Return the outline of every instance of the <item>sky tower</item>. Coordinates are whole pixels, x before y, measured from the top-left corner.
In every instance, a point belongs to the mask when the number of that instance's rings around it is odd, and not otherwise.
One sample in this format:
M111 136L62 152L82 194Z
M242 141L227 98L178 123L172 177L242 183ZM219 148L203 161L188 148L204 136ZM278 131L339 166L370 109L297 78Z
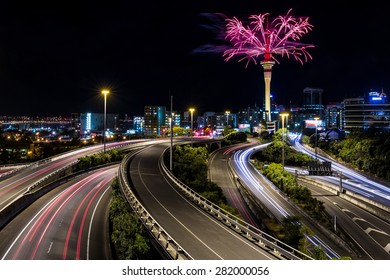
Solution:
M264 57L264 60L260 62L262 66L264 71L265 93L265 113L266 121L269 122L271 121L271 115L270 94L270 89L272 72L272 68L275 63L276 62L271 59L271 55L267 52Z
M280 63L276 57L279 56L288 58L292 57L302 64L312 58L307 49L315 46L298 42L302 36L310 31L313 27L309 22L307 17L295 17L290 15L291 9L283 16L279 16L268 22L268 13L253 15L249 16L249 24L244 24L234 16L232 19L226 19L226 34L225 38L231 45L224 51L223 55L227 61L236 56L240 56L239 61L246 60L248 65L251 61L257 65L259 58L263 58L260 62L264 70L265 92L265 120L270 123L271 119L270 88L271 82L272 68L275 63Z

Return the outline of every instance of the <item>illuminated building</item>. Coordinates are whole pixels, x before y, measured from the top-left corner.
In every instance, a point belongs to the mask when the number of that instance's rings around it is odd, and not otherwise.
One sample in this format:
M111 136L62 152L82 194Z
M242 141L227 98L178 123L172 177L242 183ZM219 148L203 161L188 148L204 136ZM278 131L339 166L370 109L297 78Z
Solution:
M343 129L348 131L355 128L362 129L360 128L366 129L370 127L390 129L390 104L387 99L387 95L383 92L379 93L374 91L368 93L365 97L353 98L344 99L342 103L343 119Z
M149 136L156 135L161 135L162 128L166 125L165 121L166 115L166 107L162 106L145 106L144 109L144 131L145 135Z
M92 132L99 134L101 134L104 129L104 114L100 113L91 113L87 112L89 113L81 113L80 116L80 121L81 135L83 136L91 133ZM106 119L107 124L107 130L112 130L115 126L115 124L117 116L116 114L106 114L107 120Z
M303 105L304 119L311 119L315 117L315 116L319 116L321 119L323 116L324 105L322 103L322 97L323 89L319 88L315 88L307 87L303 89Z

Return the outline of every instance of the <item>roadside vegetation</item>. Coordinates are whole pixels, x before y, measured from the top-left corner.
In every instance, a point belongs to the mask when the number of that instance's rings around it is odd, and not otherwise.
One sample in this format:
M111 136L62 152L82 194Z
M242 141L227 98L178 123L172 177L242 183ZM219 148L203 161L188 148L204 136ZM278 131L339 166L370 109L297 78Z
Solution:
M252 162L256 168L276 186L285 195L296 205L308 214L312 219L321 224L326 228L331 229L332 224L324 206L323 202L313 197L310 190L306 187L298 184L294 174L292 174L284 169L282 159L283 146L281 129L273 137L272 142L265 148L255 153L252 157ZM291 216L283 220L281 228L271 221L267 226L280 239L291 246L311 256L315 259L328 259L323 248L319 246L311 248L307 237L313 234L309 228L300 224L300 217L296 216ZM284 164L289 166L304 167L313 159L309 156L293 149L285 142L284 151ZM346 260L350 257L342 257Z
M208 162L209 154L208 150L204 147L193 147L190 145L177 145L173 154L173 174L182 182L203 197L217 205L223 209L234 215L238 214L237 209L227 204L227 200L221 188L215 183L209 180L207 175L208 171L207 162Z
M98 166L112 163L116 162L120 162L128 152L120 150L114 149L111 150L109 150L104 153L97 153L92 155L79 158L79 162L77 163L76 168L77 171L86 170Z
M297 205L307 212L312 218L330 228L329 220L322 202L317 199L312 197L310 190L306 187L298 184L294 174L292 174L283 168L282 158L283 144L279 131L274 137L274 139L267 147L256 152L252 157L253 163L261 172L265 176L289 198ZM286 143L284 145L284 164L290 166L303 167L307 166L309 162L313 160L310 156L299 152L293 149Z
M319 140L318 143L319 148L320 148L338 160L348 164L353 167L359 170L370 174L379 178L390 182L390 161L390 132L386 132L378 130L372 128L372 129L352 131L344 140L338 141L331 141Z
M298 206L308 213L313 219L329 228L330 226L330 222L328 218L322 202L317 199L312 197L310 190L306 187L302 186L297 183L294 175L283 169L282 164L273 162L271 157L274 150L282 144L278 143L272 143L264 149L255 154L253 164L266 177L289 198ZM306 254L311 255L308 250L309 246L306 235L313 235L309 228L303 226L299 223L300 218L296 216L292 216L284 219L281 228L271 221L266 226L284 242ZM308 159L303 154L299 158L295 155L290 157L299 166L304 166ZM290 152L290 147L285 147L286 155ZM318 251L316 258L321 258L322 254ZM301 157L301 160L296 160ZM291 153L295 154L295 151Z
M111 187L112 189L112 200L110 206L109 216L111 232L111 245L113 248L113 254L117 260L142 260L161 259L161 257L154 247L146 230L136 214L132 210L128 203L123 196L119 188L118 178L116 178L112 183Z

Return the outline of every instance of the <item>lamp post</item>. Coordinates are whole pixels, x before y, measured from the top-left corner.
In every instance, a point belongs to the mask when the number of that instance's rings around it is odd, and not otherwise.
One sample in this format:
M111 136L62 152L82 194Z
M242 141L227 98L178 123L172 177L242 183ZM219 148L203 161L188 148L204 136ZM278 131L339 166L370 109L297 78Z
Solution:
M173 118L174 114L172 112L170 119L169 117L170 129L170 170L172 173L173 165L172 167L173 163Z
M190 108L189 110L191 114L191 145L193 145L192 139L193 137L193 114L195 110L194 108Z
M170 170L172 173L173 167L173 121L174 117L173 108L173 96L171 96L171 118L169 118L170 128Z
M318 123L319 117L314 117L315 121L316 121L315 126L316 130L315 131L315 158L317 161L317 137Z
M109 94L109 90L102 90L102 94L104 95L104 123L103 140L103 144L104 142L103 147L104 147L103 150L105 154L106 150L106 106L107 98L107 94Z
M225 111L226 115L226 125L227 127L229 125L228 121L229 123L229 117L230 111Z
M284 123L284 117L286 117L286 125L287 123L287 118L289 114L287 113L284 113L280 114L280 115L282 119L282 162L283 172L284 170L284 144L285 140Z

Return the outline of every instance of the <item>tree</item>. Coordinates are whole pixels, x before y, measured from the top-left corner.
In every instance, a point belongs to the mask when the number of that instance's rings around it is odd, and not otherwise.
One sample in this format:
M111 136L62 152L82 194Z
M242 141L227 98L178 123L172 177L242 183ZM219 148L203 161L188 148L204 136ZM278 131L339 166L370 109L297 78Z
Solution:
M319 245L317 246L315 246L314 249L313 255L314 259L319 260L326 260L330 259L326 256L326 253L323 247Z
M296 216L287 216L289 217L284 218L282 222L283 227L286 234L285 237L286 243L295 248L298 248L300 239L303 237L301 230L301 226L300 219Z
M112 190L112 198L109 215L112 226L111 240L114 245L117 258L123 260L138 259L138 260L151 258L155 259L155 256L152 256L150 242L145 231L144 227L136 215L132 212L130 207L126 200L123 197L119 189L118 177L117 179L116 177L111 186Z

